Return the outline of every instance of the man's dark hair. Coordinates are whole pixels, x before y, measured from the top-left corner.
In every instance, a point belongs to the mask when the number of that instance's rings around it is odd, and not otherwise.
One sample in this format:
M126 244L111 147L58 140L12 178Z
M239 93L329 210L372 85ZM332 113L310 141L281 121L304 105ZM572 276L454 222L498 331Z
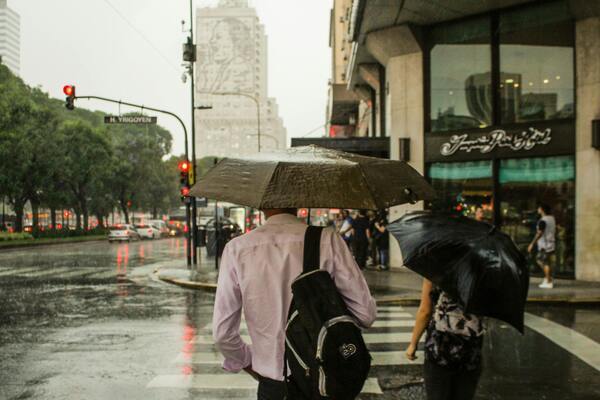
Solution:
M359 215L364 216L367 214L367 210L365 209L359 209Z
M545 214L550 215L552 211L551 207L548 204L544 203L539 203L538 206L540 208L544 211Z

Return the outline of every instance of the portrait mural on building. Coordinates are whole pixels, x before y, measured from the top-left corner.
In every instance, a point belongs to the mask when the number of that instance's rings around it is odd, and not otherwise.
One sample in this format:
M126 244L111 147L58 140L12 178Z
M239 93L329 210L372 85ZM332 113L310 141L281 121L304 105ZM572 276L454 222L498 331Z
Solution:
M202 35L198 38L202 41L198 45L198 85L201 93L238 92L252 92L254 87L254 76L252 66L252 59L255 49L251 28L243 22L243 18L226 17L224 18L208 18L204 21L206 25L207 35Z

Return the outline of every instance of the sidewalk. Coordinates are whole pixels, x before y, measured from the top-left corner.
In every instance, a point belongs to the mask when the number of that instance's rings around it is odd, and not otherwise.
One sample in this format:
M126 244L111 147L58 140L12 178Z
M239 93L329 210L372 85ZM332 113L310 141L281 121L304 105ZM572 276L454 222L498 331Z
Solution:
M389 271L379 271L368 269L364 273L372 292L378 303L397 303L407 305L418 305L420 298L420 291L423 279L415 273L405 268L393 268ZM532 277L528 297L528 302L533 303L571 304L600 303L600 282L591 282L559 279L555 279L555 289L540 289L538 286L542 279L537 277ZM191 270L183 264L177 267L165 267L157 269L155 273L160 280L186 288L199 290L216 291L217 272L214 265L214 258L202 257L200 265Z

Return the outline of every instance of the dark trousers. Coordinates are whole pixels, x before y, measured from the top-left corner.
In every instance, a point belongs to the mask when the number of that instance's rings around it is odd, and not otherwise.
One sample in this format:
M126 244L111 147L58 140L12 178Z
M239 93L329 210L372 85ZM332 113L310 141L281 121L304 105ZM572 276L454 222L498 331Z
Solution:
M284 400L285 396L285 383L282 381L278 381L267 378L261 377L259 381L257 397L258 400Z
M354 239L354 256L359 267L363 270L366 266L366 262L368 250L368 240L360 240Z
M440 366L426 360L424 367L425 388L427 397L427 400L469 400L473 399L481 373L481 369L471 371L465 370L453 369Z

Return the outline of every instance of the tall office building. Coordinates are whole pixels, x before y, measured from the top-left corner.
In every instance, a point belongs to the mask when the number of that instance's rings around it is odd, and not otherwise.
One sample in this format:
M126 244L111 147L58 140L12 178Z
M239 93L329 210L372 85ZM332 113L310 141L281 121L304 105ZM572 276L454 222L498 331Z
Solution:
M20 71L20 16L14 11L8 7L6 0L0 0L0 55L2 64L6 65L15 75L19 75Z
M196 22L197 62L196 85L196 105L211 105L213 109L196 111L196 149L198 158L206 156L229 157L242 156L257 152L259 143L258 116L260 112L260 151L286 148L286 131L282 120L279 116L276 100L268 97L267 78L267 37L254 9L248 6L247 0L220 0L217 7L197 9Z

